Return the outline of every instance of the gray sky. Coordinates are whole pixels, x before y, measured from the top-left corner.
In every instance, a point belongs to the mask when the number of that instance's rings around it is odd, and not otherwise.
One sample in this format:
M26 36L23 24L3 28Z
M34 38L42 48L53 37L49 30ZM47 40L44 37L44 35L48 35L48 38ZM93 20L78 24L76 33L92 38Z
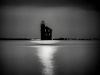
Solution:
M95 3L97 2L90 2L86 0L80 0L82 1L76 0L77 1L71 0L73 1L68 0L66 1L62 0L56 1L58 0L8 0L3 0L3 1L0 7L0 37L13 38L40 38L40 24L42 20L44 20L47 26L51 28L53 31L53 38L58 37L64 37L69 38L67 37L78 38L92 38L96 37L96 38L100 37L99 34L100 34L99 30L100 28L99 24L100 24L99 12L98 4Z

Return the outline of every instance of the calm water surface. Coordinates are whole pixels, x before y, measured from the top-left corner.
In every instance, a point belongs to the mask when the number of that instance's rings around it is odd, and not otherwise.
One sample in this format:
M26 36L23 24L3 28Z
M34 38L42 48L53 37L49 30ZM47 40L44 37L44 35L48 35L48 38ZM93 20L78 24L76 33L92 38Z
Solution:
M96 41L0 41L0 71L1 69L0 75L100 75L100 42Z

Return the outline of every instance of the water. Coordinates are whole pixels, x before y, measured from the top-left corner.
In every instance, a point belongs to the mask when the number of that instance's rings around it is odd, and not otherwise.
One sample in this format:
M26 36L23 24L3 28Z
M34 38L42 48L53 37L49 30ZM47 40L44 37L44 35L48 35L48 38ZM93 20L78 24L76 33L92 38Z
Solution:
M15 41L0 41L0 71L1 69L0 75L100 75L100 42L98 41L17 41L13 40Z

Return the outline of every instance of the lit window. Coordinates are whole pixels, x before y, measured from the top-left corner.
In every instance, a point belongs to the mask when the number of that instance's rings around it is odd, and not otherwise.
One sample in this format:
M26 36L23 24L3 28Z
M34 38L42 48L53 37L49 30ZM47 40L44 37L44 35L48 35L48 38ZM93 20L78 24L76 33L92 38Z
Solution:
M46 28L45 31L46 33Z

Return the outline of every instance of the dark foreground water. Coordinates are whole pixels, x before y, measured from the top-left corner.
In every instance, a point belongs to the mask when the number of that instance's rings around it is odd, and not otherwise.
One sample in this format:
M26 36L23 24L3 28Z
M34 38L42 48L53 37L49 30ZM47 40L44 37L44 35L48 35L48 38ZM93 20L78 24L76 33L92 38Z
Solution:
M0 75L100 75L100 42L98 41L0 41Z

